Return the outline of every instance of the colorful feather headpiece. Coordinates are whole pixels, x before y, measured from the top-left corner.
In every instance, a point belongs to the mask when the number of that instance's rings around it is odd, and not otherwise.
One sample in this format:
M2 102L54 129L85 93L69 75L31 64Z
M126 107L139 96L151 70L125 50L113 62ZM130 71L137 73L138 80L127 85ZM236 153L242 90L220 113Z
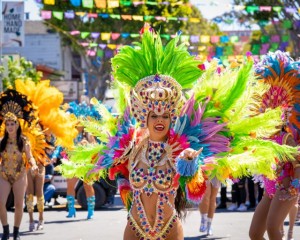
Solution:
M34 108L32 105L31 101L28 100L26 96L14 90L10 89L3 92L0 96L0 125L1 125L3 121L9 121L7 120L17 121L18 119L22 119L26 121L30 126L31 122L37 117L34 114Z
M160 116L165 112L169 113L171 117L172 123L174 123L184 102L183 98L182 89L190 88L195 81L201 76L202 72L198 67L200 62L190 55L186 48L185 44L177 45L180 36L176 37L167 44L165 48L163 47L160 36L149 30L143 32L141 43L136 43L137 47L124 46L116 56L112 60L113 74L115 79L120 82L127 84L132 88L130 92L130 101L132 114L137 120L143 128L147 126L147 119L149 111L153 111Z
M300 104L300 100L300 87L300 75L299 70L300 62L294 62L286 52L277 51L273 53L271 52L264 56L261 62L258 63L255 67L255 71L256 75L263 79L265 83L269 84L269 90L264 93L261 97L261 105L259 108L259 112L264 112L268 108L275 108L280 107L286 112L292 109L292 114L294 117L286 119L295 126L299 125L298 121L296 116L299 115L299 110L297 114L295 106Z
M79 103L73 101L69 103L66 105L67 109L66 111L73 114L78 118L86 118L91 117L95 119L99 120L101 117L99 113L95 108L93 105L90 105L85 102Z

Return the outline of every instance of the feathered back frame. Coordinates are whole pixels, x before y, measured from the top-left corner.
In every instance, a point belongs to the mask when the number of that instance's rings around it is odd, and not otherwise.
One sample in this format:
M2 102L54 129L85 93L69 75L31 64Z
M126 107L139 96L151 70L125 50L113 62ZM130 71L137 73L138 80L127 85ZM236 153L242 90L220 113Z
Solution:
M270 86L269 90L261 97L261 105L259 111L264 112L268 108L273 108L279 107L283 108L287 115L287 111L291 111L287 117L288 122L295 128L300 132L300 71L300 62L296 62L290 57L288 53L280 51L270 52L263 57L262 61L258 63L255 67L255 72L257 76Z

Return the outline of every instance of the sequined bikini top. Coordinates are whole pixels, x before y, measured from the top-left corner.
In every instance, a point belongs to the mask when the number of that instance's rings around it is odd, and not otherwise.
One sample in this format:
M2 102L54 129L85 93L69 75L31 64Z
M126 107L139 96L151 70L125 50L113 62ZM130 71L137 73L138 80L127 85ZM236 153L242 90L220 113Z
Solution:
M142 142L137 148L132 155L131 158L130 174L129 178L133 189L141 191L141 190L149 195L153 193L164 193L169 192L171 193L176 192L173 186L173 179L176 172L172 159L169 159L168 155L164 149L161 155L163 157L158 156L156 161L149 161L149 156L147 157L148 142ZM146 166L139 168L137 166L141 162ZM163 166L167 166L166 168L162 169L159 168Z

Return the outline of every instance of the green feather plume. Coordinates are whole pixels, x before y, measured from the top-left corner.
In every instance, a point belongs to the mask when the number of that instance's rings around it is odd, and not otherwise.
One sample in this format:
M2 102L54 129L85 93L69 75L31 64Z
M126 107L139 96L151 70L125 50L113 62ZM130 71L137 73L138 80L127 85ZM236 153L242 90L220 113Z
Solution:
M242 95L245 91L247 84L249 81L249 77L252 71L253 62L252 61L248 61L239 69L236 81L234 81L232 86L230 90L231 91L227 93L222 101L222 107L224 112L225 112L233 106L237 100L239 100Z
M277 143L270 140L266 140L251 138L247 138L249 139L244 139L239 141L233 148L233 152L241 151L247 149L246 150L251 152L251 154L256 155L256 156L260 154L258 151L262 151L268 153L267 155L265 154L261 154L263 158L269 158L273 157L274 159L276 158L280 161L291 161L295 160L295 157L298 153L298 148L296 147L292 147L287 145L283 145L277 144Z
M88 174L94 167L94 160L93 158L103 151L106 147L101 144L89 144L85 145L79 145L75 146L73 150L68 151L68 156L70 156L70 160L64 159L62 160L62 164L57 168L62 174L65 178L71 178L76 177L84 181L84 182L91 183L97 180L101 177L105 177L106 173L105 170L95 173Z
M216 158L216 163L211 170L207 171L208 175L211 179L215 177L222 181L229 177L236 178L240 178L246 176L250 176L256 174L261 174L265 176L270 179L275 179L275 167L273 167L277 165L276 158L280 161L287 161L294 160L299 150L295 147L291 147L286 145L280 145L274 142L266 140L252 139L249 138L242 141L240 140L238 144L233 147L231 154L224 156L220 156Z
M112 87L113 95L116 102L115 105L115 107L119 116L123 116L124 113L129 104L128 100L130 99L129 94L130 96L130 90L129 86L117 81L114 81Z
M245 136L246 135L255 134L255 137L264 137L266 138L276 134L280 129L277 127L282 125L282 121L281 118L282 112L280 108L276 108L278 109L271 109L267 111L256 116L241 118L241 117L235 121L231 120L227 125L233 135L241 135Z
M84 145L76 145L73 149L68 151L68 155L70 156L70 160L75 163L80 162L78 163L85 162L92 162L92 157L98 153L102 152L106 147L102 144L89 144L91 143Z
M84 127L86 132L92 133L91 134L102 142L106 143L108 140L109 136L112 136L117 130L116 119L117 118L113 117L108 121L96 120L91 118L89 119L81 119L80 121L81 123Z
M261 96L268 90L270 86L262 82L258 81L257 80L255 76L256 75L251 74L249 77L247 87L245 91L241 96L239 100L227 111L226 112L226 117L232 121L233 122L237 122L241 117L247 117L255 115L257 115L257 110L259 107L261 99L260 95Z
M167 44L165 48L163 46L159 34L155 35L155 34L147 31L142 36L142 43L135 43L136 48L129 46L122 47L120 51L112 60L113 75L115 79L128 85L134 87L137 83L141 79L151 75L161 74L170 76L175 79L183 88L190 88L195 81L201 76L202 72L197 66L202 63L189 54L187 48L184 44L178 45L179 36L176 37Z

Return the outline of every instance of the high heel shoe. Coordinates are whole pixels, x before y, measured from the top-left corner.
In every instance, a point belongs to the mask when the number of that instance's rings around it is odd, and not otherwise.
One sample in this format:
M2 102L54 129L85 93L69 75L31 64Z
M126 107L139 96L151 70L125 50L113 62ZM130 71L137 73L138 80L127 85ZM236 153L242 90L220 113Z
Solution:
M289 230L288 233L288 235L287 240L294 240L293 235L293 230Z
M14 225L13 238L13 240L20 240L19 227L15 227Z
M87 198L88 210L88 214L87 218L88 220L93 218L94 214L95 200L95 196L90 196L92 197Z
M8 240L9 238L9 233L10 235L9 230L9 225L5 225L4 227L3 225L3 232L1 240Z
M283 229L280 230L280 235L282 239L283 240L287 240L285 238L285 234Z
M201 222L199 231L202 232L206 232L207 230L207 219L203 218L201 218Z
M207 225L207 236L212 236L213 234L212 227L210 222L208 222Z
M75 201L75 200L74 196L69 195L67 196L68 210L68 215L65 217L69 218L76 217Z
M30 222L29 225L29 230L30 232L34 231L35 227L35 223L34 222Z
M43 228L44 222L43 220L39 220L37 227L37 230L43 230L44 226Z

